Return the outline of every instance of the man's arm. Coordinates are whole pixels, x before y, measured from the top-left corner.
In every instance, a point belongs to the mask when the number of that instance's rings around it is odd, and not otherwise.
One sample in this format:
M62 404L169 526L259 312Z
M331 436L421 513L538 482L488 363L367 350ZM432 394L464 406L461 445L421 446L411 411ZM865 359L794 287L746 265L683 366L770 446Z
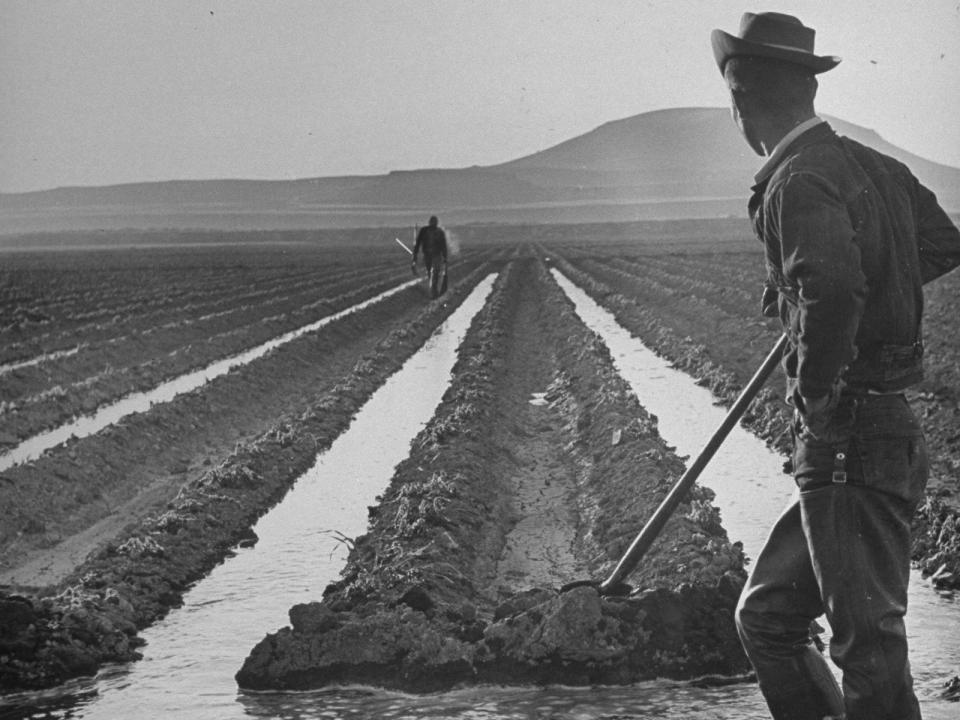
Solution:
M417 259L418 253L420 249L423 244L424 233L426 228L420 228L418 232L416 233L415 242L412 255L412 264L415 265Z
M960 231L953 223L939 204L934 193L917 181L915 189L918 200L918 213L919 255L921 275L924 283L935 279L960 266Z
M858 247L853 240L855 234L846 208L830 181L812 173L796 173L787 178L775 194L771 217L781 245L782 268L787 282L798 290L799 322L796 328L798 347L798 391L804 403L813 405L824 404L844 369L856 356L855 338L863 312L867 290Z

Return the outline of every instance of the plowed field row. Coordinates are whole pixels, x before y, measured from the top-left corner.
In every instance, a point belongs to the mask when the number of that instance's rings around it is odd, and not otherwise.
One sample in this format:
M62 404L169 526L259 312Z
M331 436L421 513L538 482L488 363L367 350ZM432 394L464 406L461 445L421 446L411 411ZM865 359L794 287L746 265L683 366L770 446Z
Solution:
M687 677L708 672L742 672L747 668L731 628L734 597L743 577L743 554L728 542L706 490L695 488L631 580L644 592L629 598L602 598L588 586L557 595L556 588L571 580L605 576L683 467L657 433L655 423L614 368L608 349L579 318L540 260L527 257L508 264L462 345L452 382L435 417L413 442L411 456L400 464L380 504L371 510L370 533L355 539L342 580L327 589L322 600L291 608L292 627L270 634L255 649L236 678L242 687L262 689L315 688L338 683L357 683L428 692L470 682L591 684L622 683L653 676ZM546 402L529 402L538 393Z
M370 265L356 249L340 248L331 250L298 246L286 248L240 248L225 250L221 248L184 250L150 248L128 253L113 251L69 251L61 253L11 253L6 256L0 292L4 308L0 317L7 321L18 305L28 308L47 324L59 324L112 316L119 307L129 304L148 309L184 305L185 299L214 297L221 292L235 292L238 276L246 276L255 286L298 281L326 271L341 272ZM380 256L376 264L385 265L388 261ZM224 257L224 253L235 253L235 257ZM0 328L7 328L7 322L0 322ZM20 331L29 331L29 322ZM289 262L292 254L299 262Z
M675 272L664 273L655 268L673 257L623 259L604 255L603 249L588 256L574 252L566 256L547 246L545 251L602 305L615 314L619 322L648 344L711 387L717 395L731 402L769 351L780 332L779 321L759 316L760 282L742 273L722 272L714 254L685 254L675 265L685 267L696 283ZM925 287L927 306L924 324L926 379L906 394L923 421L931 457L931 475L925 504L918 511L915 530L914 561L941 586L960 586L960 501L957 471L960 467L960 392L960 364L956 363L960 334L954 312L960 296L960 274L953 273ZM752 411L755 429L783 452L789 445L789 407L783 399L783 379L779 370ZM758 258L753 254L730 253L725 266L757 267ZM751 291L756 294L756 303L744 302Z
M193 303L165 311L164 318L138 308L136 313L125 312L125 318L118 313L108 325L84 326L70 331L71 335L85 338L67 358L52 358L46 353L1 369L7 377L0 400L11 400L26 396L32 389L50 377L62 378L69 383L71 376L83 378L84 364L96 367L134 365L142 360L136 356L152 358L214 335L255 323L278 319L295 312L303 314L314 308L329 304L332 298L384 280L403 278L394 267L385 271L368 271L363 277L345 278L334 275L317 279L306 287L305 283L251 292L239 281L229 297L222 297L213 305L203 306Z
M406 269L402 256L369 258L354 250L307 247L270 255L242 248L234 262L205 250L196 256L144 251L139 263L115 261L117 253L102 254L104 267L83 267L83 254L58 255L39 267L33 254L11 254L4 257L4 269L0 271L0 342L0 365L25 361L36 356L157 327L287 295L321 291L332 282L367 284L377 272L384 273ZM83 268L79 271L71 267L74 260Z
M325 269L300 278L295 277L274 279L250 277L249 273L223 272L218 280L218 286L199 292L186 289L164 293L161 297L135 297L136 293L128 293L112 298L117 302L97 311L83 311L73 307L48 308L44 311L48 318L43 333L31 334L22 328L10 329L20 340L7 349L7 354L46 351L66 346L82 337L84 343L111 340L135 331L146 332L162 327L175 326L190 318L200 319L254 303L267 303L292 295L314 292L333 281L348 282L351 278L380 271L397 269L395 264L392 268L376 267L341 271ZM204 287L208 281L202 276L190 277L191 273L181 273L198 286ZM104 278L104 282L113 282L113 278Z
M243 305L227 315L210 317L204 321L151 333L139 333L85 347L76 353L33 366L20 368L5 374L0 419L8 436L21 440L70 420L82 413L89 413L130 393L152 389L164 381L249 349L286 332L308 324L373 296L408 279L395 271L382 279L350 289L350 283L331 283L330 294L308 302L297 296L284 300L287 311L272 305Z
M498 235L457 265L454 282L443 302L430 303L419 286L330 324L192 392L3 473L0 486L0 603L22 623L9 631L20 654L0 678L0 687L44 687L92 670L104 662L136 658L137 631L176 605L183 591L246 537L252 524L344 429L365 398L412 354L484 274L503 269L493 292L465 338L449 392L370 514L370 534L356 539L343 577L316 603L291 609L291 628L272 636L253 652L240 677L244 687L310 687L347 680L425 691L472 680L574 683L626 682L656 674L737 673L746 668L729 615L743 578L743 554L726 539L708 491L696 489L638 572L637 581L650 591L634 597L602 599L589 587L558 595L544 584L605 576L683 465L658 434L655 422L615 371L608 349L578 318L546 269L554 264L648 344L729 401L759 364L780 332L774 321L762 320L750 296L759 297L758 253L671 253L672 245L648 244L651 260L621 235L615 243L570 238L579 230L543 228L505 246L502 229L471 229ZM930 501L918 516L918 558L925 566L960 558L959 518L947 505L955 482L945 469L958 466L956 331L949 320L960 294L960 279L947 278L928 289L928 382L913 396L924 416L936 462ZM774 445L785 448L788 414L776 375L746 417ZM319 651L326 636L334 637L334 654ZM533 593L512 592L528 584L540 585ZM547 402L530 404L535 392Z
M219 462L238 444L277 423L280 417L298 413L315 397L334 388L364 354L373 352L392 331L404 338L405 328L429 304L421 286L413 287L279 347L259 359L174 400L129 417L99 433L53 449L35 461L5 470L0 488L0 582L25 561L69 538L69 548L75 561L91 547L71 536L96 524L111 525L118 530L155 502L165 502L162 495L176 489L190 475ZM31 585L55 582L63 573L63 567L38 580L18 573L16 581ZM463 269L462 283L477 274ZM442 314L436 313L431 321L439 322ZM33 567L42 567L45 561L39 559Z
M349 270L344 278L330 272L310 282L311 287L268 300L250 301L249 277L234 277L233 308L199 317L196 303L177 310L179 319L160 327L149 325L151 318L133 315L117 325L117 331L127 333L99 343L96 332L75 352L3 373L0 389L0 444L13 444L44 430L55 427L83 413L89 413L132 392L146 391L169 379L249 349L283 333L305 325L364 300L409 279L409 269L393 267L365 269L362 274ZM474 259L461 260L463 271L474 266Z
M274 352L191 393L102 432L53 451L34 462L11 469L0 487L0 512L12 522L0 536L0 607L16 611L24 635L14 639L19 652L0 670L0 689L48 686L91 671L103 662L136 659L137 631L162 616L179 601L182 591L222 560L241 539L251 540L250 527L344 430L365 399L417 349L494 266L488 263L461 277L441 303L426 302L420 288L409 289L281 347ZM7 599L4 585L23 593L45 587L46 600Z

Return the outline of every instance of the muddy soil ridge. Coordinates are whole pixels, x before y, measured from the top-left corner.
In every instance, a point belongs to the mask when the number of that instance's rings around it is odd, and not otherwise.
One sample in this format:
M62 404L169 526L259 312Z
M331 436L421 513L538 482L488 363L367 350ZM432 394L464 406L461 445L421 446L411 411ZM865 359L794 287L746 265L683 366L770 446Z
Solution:
M708 387L724 404L731 404L779 336L778 321L758 319L758 294L746 291L760 275L760 268L751 269L752 256L737 254L710 254L706 260L693 256L646 257L634 259L589 256L580 251L549 249L556 266L616 317L617 321L648 346ZM958 336L954 310L960 298L960 274L954 273L924 287L927 307L924 323L925 350L925 380L906 394L922 422L930 452L931 472L925 499L918 509L913 522L912 561L937 589L960 589L960 496L956 471L960 466L960 433L956 430L960 411L960 368L955 361ZM742 423L786 457L785 472L789 472L791 410L783 398L783 375L779 370L747 410Z
M706 627L700 648L729 646L710 628L733 625L728 613L741 571L733 557L715 582L700 582L695 569L738 549L707 530L715 521L705 489L678 513L696 528L676 546L678 562L671 562L673 547L660 548L641 565L664 559L662 576L632 582L644 591L632 598L595 602L582 589L560 597L554 589L573 578L602 579L638 528L604 527L601 519L626 517L632 490L614 490L612 505L592 488L635 466L661 479L676 472L670 450L655 444L655 419L603 392L609 367L602 349L577 329L572 343L550 331L560 310L540 269L524 268L532 244L503 244L503 228L478 226L462 229L470 244L487 248L459 269L449 299L454 306L481 276L468 271L489 258L517 258L511 273L524 287L505 296L536 306L536 313L519 318L500 308L505 323L487 330L494 377L478 366L457 368L460 395L448 398L434 426L438 440L421 441L371 516L408 519L397 547L358 537L357 564L400 553L400 571L411 573L423 554L427 570L438 559L474 558L390 584L352 567L321 601L291 609L291 629L267 637L251 658L251 682L315 683L319 674L269 675L271 647L327 635L367 611L403 613L406 627L430 629L437 644L415 646L444 660L441 679L498 677L486 659L495 656L518 677L534 678L538 667L570 682L614 676L613 666L645 666L616 643L650 618L651 637L637 631L647 647L667 647L691 627ZM425 306L424 297L410 291L328 333L297 345L204 390L57 449L0 476L0 691L46 687L138 655L137 631L179 604L183 590L241 543L255 542L248 528L338 434L371 391L426 339L450 308ZM758 317L756 289L762 262L751 241L721 249L711 220L705 228L675 222L663 238L648 226L540 226L522 229L523 235L639 338L729 403L776 340L778 328ZM955 273L926 286L927 378L911 397L927 432L933 471L927 501L916 515L914 561L941 587L960 587L960 513L955 481L960 463L960 369L955 362L960 275ZM70 351L87 330L57 335L55 319L27 313L4 331L27 342L3 362L27 360L33 343L46 352ZM787 445L789 418L775 377L747 414L750 427L780 450ZM9 585L30 552L70 555L90 541L97 549L84 566L50 580ZM477 521L500 510L509 520L477 546L440 522L448 514ZM468 459L465 479L495 482L487 507L461 500L460 466L444 465L447 449ZM408 676L375 675L381 658L370 648L370 682L430 687L415 662ZM706 607L695 596L716 592L716 625L700 613L689 619L677 609ZM619 627L607 665L588 653ZM130 296L133 309L155 300L157 322L169 323L162 296L147 298ZM679 654L659 653L678 676L697 671ZM743 660L737 645L719 652L737 673ZM557 634L557 626L577 626L585 641ZM496 355L526 333L537 340ZM290 264L274 269L282 285L291 276ZM547 548L537 564L526 553L531 546ZM74 292L83 311L89 279ZM367 577L377 593L354 595ZM561 547L550 541L551 530L573 542ZM478 437L495 437L492 447L475 449ZM362 674L353 661L344 666L344 677ZM52 255L43 257L38 278L49 272ZM643 489L649 504L664 486ZM580 499L572 506L553 502L569 494ZM314 359L317 372L305 373L303 357ZM525 364L509 353L544 357ZM240 413L237 397L254 398ZM114 316L108 299L103 318Z
M189 424L190 408L212 404L218 410L226 394L242 405L258 387L260 374L283 378L303 396L299 410L280 415L262 432L231 447L219 463L198 464L198 470L185 473L151 509L106 540L62 580L46 588L0 587L0 692L48 688L71 678L94 674L104 663L137 660L142 642L137 633L180 604L184 592L239 546L258 540L251 530L257 518L280 500L293 483L344 430L365 400L410 357L494 266L483 262L452 286L444 302L427 302L420 288L410 288L393 301L393 309L374 307L349 320L353 332L370 340L351 349L366 348L366 352L345 365L343 375L307 394L297 369L304 366L300 353L321 351L342 336L331 325L316 337L303 337L296 345L275 351L239 376L227 376L178 400L154 407L140 419L51 451L36 462L7 471L13 478L30 477L38 465L49 469L44 476L55 487L82 484L82 479L69 475L98 464L74 462L79 452L97 458L115 448L136 447L145 433L148 441L169 424ZM36 510L31 504L21 504L20 511Z
M631 579L637 591L627 597L603 598L590 586L558 593L559 586L571 580L604 578L683 469L683 463L657 434L656 419L645 411L615 370L605 344L581 322L541 261L530 257L512 261L497 280L486 307L476 317L462 345L452 381L436 415L418 437L371 514L369 533L354 539L341 579L327 588L322 599L290 608L291 625L263 638L235 676L240 687L250 689L302 689L357 682L421 693L473 682L511 683L620 684L656 676L689 677L711 673L738 674L748 669L735 634L732 612L745 576L742 549L729 543L707 489L695 487ZM548 532L554 523L569 526L569 532Z
M345 277L320 276L276 288L254 291L242 298L231 297L196 308L197 318L182 318L182 311L150 312L150 308L123 308L128 322L109 319L82 326L68 336L74 343L72 350L57 357L40 355L35 362L4 373L1 396L4 433L0 441L0 449L88 414L134 392L147 392L165 381L205 367L216 360L238 354L342 310L411 279L395 268L369 270L363 275L345 272ZM12 343L43 353L47 346L62 347L65 338L40 336L31 342ZM58 378L55 388L49 388L50 378Z

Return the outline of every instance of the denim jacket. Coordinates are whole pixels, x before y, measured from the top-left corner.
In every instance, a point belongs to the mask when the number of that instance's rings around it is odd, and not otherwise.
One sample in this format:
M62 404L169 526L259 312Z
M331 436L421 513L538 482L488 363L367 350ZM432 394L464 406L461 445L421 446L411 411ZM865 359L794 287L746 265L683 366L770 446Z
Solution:
M758 178L748 207L755 232L765 247L767 272L763 314L780 317L790 342L782 363L788 379L788 396L824 397L841 382L852 390L889 392L903 389L922 379L922 285L960 265L960 233L937 202L935 195L920 183L903 163L838 134L825 122L805 131L789 145L780 162Z

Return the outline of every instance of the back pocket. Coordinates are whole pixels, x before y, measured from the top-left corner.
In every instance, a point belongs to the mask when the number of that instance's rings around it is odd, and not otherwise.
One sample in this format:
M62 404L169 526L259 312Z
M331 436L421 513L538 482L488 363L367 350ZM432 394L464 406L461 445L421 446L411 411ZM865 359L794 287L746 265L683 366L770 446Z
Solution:
M856 438L852 444L862 468L863 484L872 489L893 495L907 502L916 503L922 498L927 483L928 471L928 458L925 440L922 434L914 436Z

